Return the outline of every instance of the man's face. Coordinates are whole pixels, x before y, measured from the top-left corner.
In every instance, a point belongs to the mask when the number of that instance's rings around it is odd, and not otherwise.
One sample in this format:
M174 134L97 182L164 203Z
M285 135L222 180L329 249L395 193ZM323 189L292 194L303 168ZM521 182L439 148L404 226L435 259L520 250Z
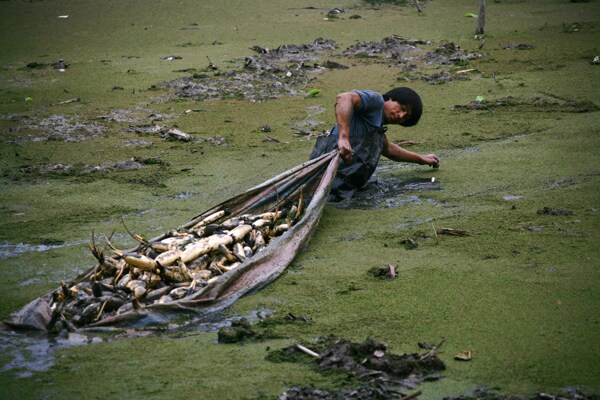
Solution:
M389 124L400 124L406 121L410 118L410 107L404 105L392 100L387 100L384 104L384 123Z

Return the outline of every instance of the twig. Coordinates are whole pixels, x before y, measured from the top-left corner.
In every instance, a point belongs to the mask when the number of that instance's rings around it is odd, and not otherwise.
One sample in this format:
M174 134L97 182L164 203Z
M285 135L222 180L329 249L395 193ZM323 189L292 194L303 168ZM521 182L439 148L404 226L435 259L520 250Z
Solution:
M136 237L136 235L130 231L125 223L124 219L125 218L121 217L121 221L123 226L126 231L131 237L135 239Z
M68 103L78 102L81 100L78 96L77 98L70 99L58 102L51 104L51 106L59 105L70 104Z
M218 68L211 60L207 55L206 57L209 63L208 68L212 70L217 70Z
M421 361L436 354L437 350L442 346L445 341L445 338L441 340L441 341L437 346L433 346L433 347L430 351L426 353L422 356L420 357L419 361Z
M417 9L417 10L419 13L423 11L422 10L418 0L414 0L414 4Z
M262 141L266 142L270 142L281 143L281 141L275 138L268 135L267 135L265 139Z
M103 250L99 250L95 243L95 235L93 229L92 231L91 237L92 241L92 244L88 244L88 247L92 253L94 257L98 260L99 264L100 265L104 264L104 257Z
M108 299L104 301L94 321L98 321L102 315L105 307L109 300L110 299Z
M433 223L432 222L432 226L434 234L435 239L437 244L439 244L439 239L437 233L437 231Z
M296 347L301 351L313 357L318 358L321 356L317 353L299 344L297 344Z
M401 400L407 400L412 399L422 394L422 391L420 390L418 390L414 392L404 396L399 399Z
M453 236L470 236L470 235L467 231L454 229L452 228L445 228L444 227L436 229L436 232L440 234L445 234Z
M293 134L297 135L302 135L307 136L312 135L312 133L301 129L296 128L292 128L292 130L298 131L297 132Z
M390 264L388 267L389 275L393 278L395 278L397 275L396 269L394 265Z

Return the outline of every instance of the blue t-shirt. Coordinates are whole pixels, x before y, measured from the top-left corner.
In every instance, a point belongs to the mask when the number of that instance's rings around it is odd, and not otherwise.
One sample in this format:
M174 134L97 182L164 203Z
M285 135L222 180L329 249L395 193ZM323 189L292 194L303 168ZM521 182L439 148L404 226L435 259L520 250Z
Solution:
M385 131L383 127L383 117L384 103L383 96L376 92L368 90L354 90L361 98L360 105L353 110L350 121L350 135L349 139L353 152L353 158L348 162L341 161L331 187L329 201L337 201L352 197L357 190L365 186L376 169L385 141ZM310 157L312 159L338 148L339 133L337 123L329 135L318 137Z
M350 123L350 133L352 136L357 135L365 135L374 130L382 127L383 123L383 115L384 103L383 96L380 94L371 90L353 90L361 97L361 103L359 107L352 112ZM338 126L337 122L331 132L331 135L338 136Z

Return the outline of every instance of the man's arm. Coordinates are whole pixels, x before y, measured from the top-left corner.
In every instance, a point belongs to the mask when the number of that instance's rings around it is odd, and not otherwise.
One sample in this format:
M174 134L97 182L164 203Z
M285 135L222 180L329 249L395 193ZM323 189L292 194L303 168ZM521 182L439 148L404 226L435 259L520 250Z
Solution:
M352 113L355 109L361 106L361 100L359 95L355 92L345 92L338 94L336 97L335 110L336 121L338 126L338 133L339 137L338 142L338 148L341 156L344 161L349 161L352 157L352 149L349 141L350 131L350 121Z
M384 143L382 151L382 155L394 161L401 162L406 162L432 166L436 168L439 164L439 158L434 154L423 155L413 152L404 149L396 144L389 142L386 136Z

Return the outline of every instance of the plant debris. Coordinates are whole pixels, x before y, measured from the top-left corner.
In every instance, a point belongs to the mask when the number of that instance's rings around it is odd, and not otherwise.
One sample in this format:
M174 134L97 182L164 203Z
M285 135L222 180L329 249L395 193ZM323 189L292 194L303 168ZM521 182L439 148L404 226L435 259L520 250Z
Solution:
M510 50L514 49L519 50L529 50L534 49L534 46L530 44L508 44L504 46L503 49Z
M446 228L442 227L440 228L436 228L436 234L444 234L454 236L462 236L462 237L466 236L470 236L470 235L467 231L463 230L459 230L451 228Z
M164 89L169 89L173 98L181 97L201 100L222 98L240 98L254 102L263 101L270 98L276 98L284 94L295 95L299 94L299 88L306 86L311 80L307 73L311 71L318 71L328 69L315 63L317 54L325 50L335 49L336 45L333 40L317 38L312 44L297 44L284 45L272 50L258 46L251 47L260 54L256 56L246 56L242 69L223 72L217 71L210 75L197 73L190 77L176 79L168 82L164 82L158 86Z
M461 351L454 356L455 361L456 360L463 361L470 361L472 358L472 351L470 350L464 350L466 351Z
M407 238L403 240L400 243L404 245L406 249L410 250L418 248L418 243L413 239L411 238Z
M50 66L54 69L61 70L63 70L69 67L69 64L62 59L49 63L41 62L31 62L26 65L27 68L32 69L42 69L46 68Z
M254 338L257 334L252 328L250 322L246 318L242 318L242 319L232 322L231 326L222 328L218 332L218 343L236 343L241 342L249 338Z
M566 388L560 393L555 395L541 392L529 397L504 396L489 390L489 389L478 388L467 394L463 394L456 397L445 397L444 400L523 400L598 400L600 396L594 394L590 394L578 388Z
M349 67L331 60L320 61L325 58L340 56L368 62L371 60L388 63L405 71L414 71L417 67L416 62L423 68L433 65L442 66L466 65L471 60L480 58L482 54L465 52L454 43L445 43L430 51L432 42L418 39L408 39L394 34L379 41L361 42L350 46L338 54L333 53L338 48L334 40L319 38L308 44L286 44L273 49L256 45L249 48L258 54L244 57L242 68L220 71L210 62L208 67L201 71L194 70L193 75L150 86L150 90L164 89L169 90L168 99L187 98L198 100L237 98L253 102L260 102L286 95L293 96L301 95L314 97L315 91L307 91L306 87L316 79L313 74L334 69L348 69ZM422 79L434 85L458 79L469 79L463 74L451 74L447 72L437 72L431 76L421 72ZM419 79L419 76L403 76L407 79Z
M543 208L538 210L536 214L546 215L565 216L569 216L574 215L574 212L568 209L560 208L555 208L545 207Z
M438 358L436 353L437 347L424 354L415 353L411 354L397 355L387 352L387 345L383 342L370 338L361 343L354 343L347 340L334 337L323 337L316 343L302 347L309 350L312 354L293 346L270 352L266 359L275 362L298 362L305 359L307 353L320 372L333 371L345 371L362 383L357 387L332 391L323 390L312 387L293 387L279 396L279 399L396 399L404 395L400 392L402 387L414 388L421 381L439 379L437 372L445 370L445 364Z
M397 273L396 268L394 265L390 264L389 265L382 267L374 267L369 270L369 273L373 276L377 278L384 279L393 279L397 277Z
M171 128L171 129L167 131L168 138L170 139L177 140L185 142L188 142L192 140L192 138L190 135L175 128Z

